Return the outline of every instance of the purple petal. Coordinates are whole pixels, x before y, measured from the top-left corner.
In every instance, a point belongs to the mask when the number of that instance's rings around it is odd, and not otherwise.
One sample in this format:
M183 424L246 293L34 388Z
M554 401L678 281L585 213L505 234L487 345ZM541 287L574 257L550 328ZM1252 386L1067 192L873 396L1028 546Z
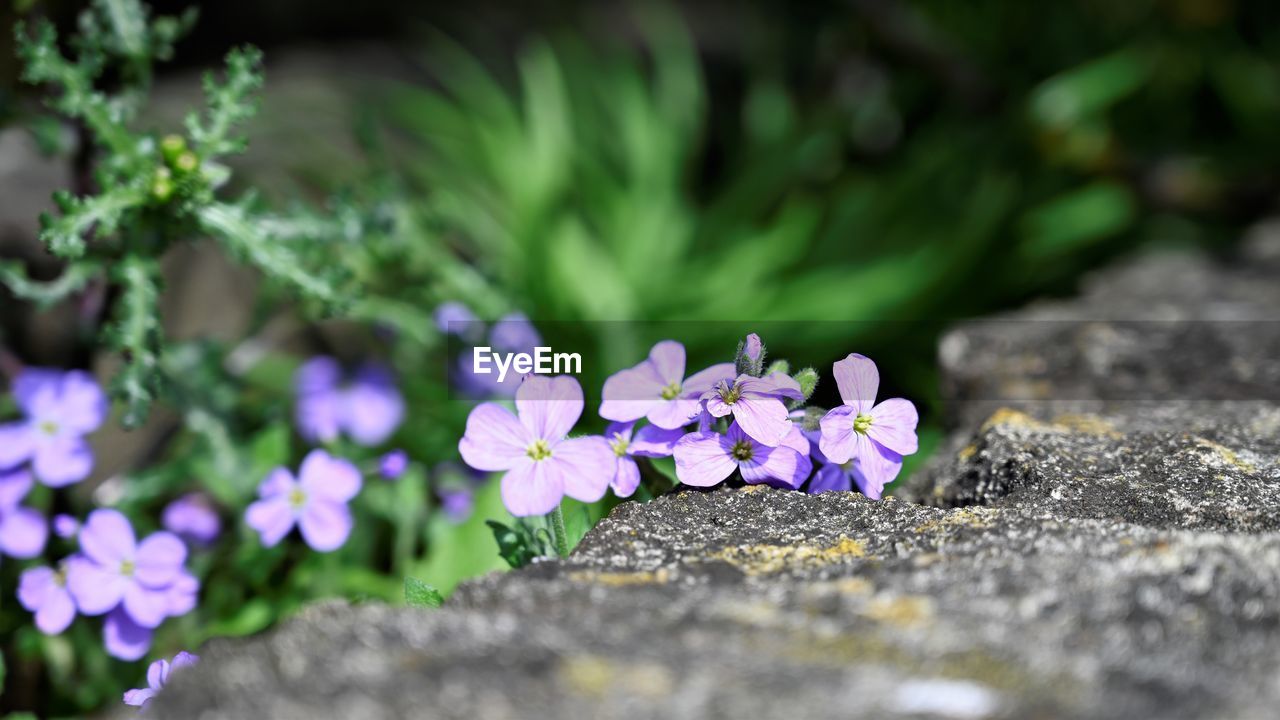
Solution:
M879 378L878 370L874 362L862 355L854 353L833 364L833 374L843 403L854 408L856 413L865 412L872 407L878 390Z
M754 394L743 394L732 406L735 421L749 437L769 447L776 447L791 432L792 424L785 405L778 398Z
M610 485L616 496L621 498L630 497L639 486L641 478L639 469L634 460L629 457L617 457L616 471Z
M460 336L469 335L478 319L472 311L460 302L450 301L439 305L433 313L433 319L438 330L443 333L450 333Z
M203 496L193 493L184 496L167 505L162 514L162 525L171 532L199 543L206 544L213 542L221 532L221 522L218 514Z
M744 480L751 484L777 480L793 489L797 488L807 480L812 468L810 460L789 447L782 446L774 447L756 446L751 460L739 464L739 468Z
M299 473L301 486L310 498L322 499L333 503L346 503L358 493L362 484L362 476L358 469L346 459L335 458L324 450L313 450L304 459Z
M869 440L868 450L860 455L855 462L853 468L854 480L863 494L869 498L878 500L882 497L883 488L897 477L902 467L902 456Z
M525 459L510 470L503 477L501 483L501 495L505 506L511 514L517 517L543 515L558 507L564 494L563 479L560 473L548 472L545 461L534 461Z
M762 378L743 376L737 380L737 384L742 393L748 393L800 400L804 399L803 393L797 381L785 374L776 372Z
M299 486L293 475L287 468L277 467L269 472L259 485L258 490L259 497L268 498L279 496L286 496Z
M113 509L98 509L90 513L81 531L79 538L80 547L90 559L102 565L114 568L119 566L122 561L135 559L136 542L133 530L128 520L122 513Z
M523 313L516 312L504 316L494 323L490 332L490 343L495 349L510 352L532 352L535 347L542 344L542 339L533 324Z
M404 401L396 386L391 372L383 366L370 364L359 369L354 382L345 395L345 430L355 442L363 446L376 446L387 440L401 424L404 414Z
M744 352L747 357L752 360L759 360L763 347L762 341L756 333L751 333L746 336L744 348Z
M0 468L13 468L27 461L34 451L34 432L30 425L24 421L0 424Z
M848 491L852 489L851 474L838 465L826 465L818 470L810 484L808 490L809 494L817 494L830 491Z
M199 656L185 651L181 651L175 655L171 663L171 672L196 665L199 661Z
M397 480L406 472L409 462L408 454L404 450L396 449L384 454L379 460L379 473L385 480Z
M873 422L867 431L868 436L874 441L900 455L910 455L918 451L918 439L915 432L918 421L918 415L915 406L909 401L899 398L892 398L877 405L869 412Z
M811 444L809 440L803 432L800 425L793 422L791 429L781 442L781 446L789 447L795 450L803 456L809 457Z
M612 441L619 440L623 442L630 443L632 438L635 425L634 421L628 422L612 422L606 427L605 436L608 440Z
M80 612L86 615L99 615L109 611L119 605L130 583L119 572L117 567L107 568L85 558L76 558L67 562L67 588L71 593Z
M295 421L299 435L309 442L331 442L339 437L346 400L344 395L334 389L300 396L295 407Z
M123 702L127 705L138 707L145 707L150 700L154 697L155 692L148 688L134 689L126 691L123 695Z
M187 548L176 535L164 531L151 534L140 543L137 549L135 575L136 580L143 585L153 588L161 588L173 582L181 570L187 555Z
M43 633L47 635L57 635L64 631L74 619L76 612L76 606L69 592L64 588L58 587L51 591L46 597L44 602L35 613L34 618L36 627Z
M708 390L702 397L703 405L707 414L714 418L725 417L733 412L733 407L724 402L718 390Z
M304 539L311 548L319 552L328 552L338 549L345 543L351 532L353 524L351 513L345 504L319 499L309 501L303 511L299 522L299 526Z
M684 346L680 343L673 340L666 340L658 343L651 349L649 360L664 386L672 384L679 386L683 381L686 362L686 354Z
M194 576L184 570L178 577L173 584L166 589L166 613L170 618L184 615L196 607L200 583Z
M858 414L857 408L847 405L843 405L829 411L820 421L821 435L819 446L822 453L831 463L842 464L854 458L858 446L860 434L853 429L855 419Z
M687 434L675 444L673 453L675 460L677 476L682 484L698 487L710 487L720 483L732 474L737 465L729 453L732 444L725 437L713 432Z
M68 372L61 378L59 400L58 420L61 427L77 435L84 435L98 429L106 419L109 406L105 395L96 380L86 372L77 370Z
M599 409L599 415L603 418L614 421L627 422L638 420L663 402L661 395L664 387L663 381L651 361L647 360L631 368L623 370L611 376L605 381L602 391L602 402Z
M485 471L497 471L506 470L527 459L527 449L534 439L526 428L510 411L495 403L482 403L473 409L468 416L465 433L458 446L462 459L471 467Z
M54 515L53 524L54 533L59 537L65 539L69 539L75 537L80 528L80 523L73 516L65 514Z
M56 580L56 572L51 568L42 566L30 568L22 572L19 578L19 584L17 595L20 604L29 611L35 611L47 601L53 591L60 588Z
M161 659L151 663L148 668L147 677L148 686L153 690L157 692L163 688L167 681L170 668L168 660Z
M126 587L123 597L123 606L135 623L144 628L155 628L167 617L168 601L166 590L151 589L136 583L131 583Z
M644 457L666 457L672 455L675 445L685 434L682 428L671 430L651 425L647 425L639 430L634 436L628 448L629 455Z
M32 468L40 482L50 487L61 487L81 481L88 477L92 470L94 457L90 446L82 438L71 435L61 435L37 441L34 448Z
M327 356L316 356L301 365L294 375L294 382L295 392L300 395L306 395L329 392L338 388L343 379L343 371L341 365L334 358Z
M33 558L43 551L48 535L48 527L43 515L34 509L18 507L0 511L0 551L15 558Z
M515 401L519 418L533 438L555 442L565 437L580 417L584 406L582 389L577 380L569 376L548 377L535 375L527 377L516 393Z
M291 530L295 521L294 511L287 496L279 495L266 498L250 504L246 511L246 523L260 534L262 544L266 547L272 547L279 543Z
M10 470L0 470L0 511L17 506L26 496L34 484L31 474L24 469L16 468Z
M12 393L17 404L24 414L31 414L35 396L43 391L55 395L64 373L58 369L34 367L25 367L12 383Z
M136 624L121 607L107 615L104 625L104 644L109 655L122 660L133 661L140 659L146 654L151 645L152 631Z
M701 412L701 403L699 399L680 397L670 400L661 401L649 409L646 418L654 425L660 428L672 430L678 430L689 424Z
M711 366L692 375L684 381L682 397L689 399L698 399L702 394L711 389L722 380L730 381L734 379L736 375L734 363L722 363Z
M605 439L599 435L565 440L554 446L551 457L541 462L549 465L548 472L561 474L564 494L584 502L595 502L604 496L616 471L617 457Z

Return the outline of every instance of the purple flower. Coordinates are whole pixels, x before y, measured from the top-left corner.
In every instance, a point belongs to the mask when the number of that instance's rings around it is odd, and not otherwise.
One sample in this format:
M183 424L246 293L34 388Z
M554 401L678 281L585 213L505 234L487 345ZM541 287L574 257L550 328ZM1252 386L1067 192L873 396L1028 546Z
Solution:
M287 468L275 468L261 483L258 491L261 499L251 504L246 512L246 523L260 533L262 543L268 547L276 545L297 524L307 544L316 551L329 552L345 544L354 523L347 503L359 492L362 482L360 472L349 461L334 457L322 450L314 450L303 459L297 480Z
M404 401L397 388L391 371L380 364L366 363L348 378L336 360L326 356L318 356L303 364L295 374L296 404L295 417L299 432L309 442L330 442L344 433L361 446L375 446L387 440L400 424L404 414Z
M444 488L438 491L442 510L448 519L455 523L461 523L470 517L474 504L474 492L468 488Z
M29 461L36 477L41 483L53 487L60 487L81 481L90 474L93 463L93 454L84 436L94 431L104 422L108 408L107 400L96 381L87 373L80 371L63 372L45 369L27 369L13 383L13 394L24 419L0 425L0 468L10 468Z
M215 541L221 532L221 523L219 515L205 496L198 493L192 493L181 497L167 505L162 514L162 524L164 528L184 539L197 544L208 545Z
M565 439L581 415L584 405L582 390L576 379L567 376L551 377L533 375L526 378L517 391L515 401L518 417L497 403L481 403L469 413L464 437L459 441L459 451L464 461L473 468L489 472L504 471L500 489L504 503L513 516L527 516L545 514L558 507L564 494L587 503L603 498L616 471L616 458L605 439L598 436Z
M841 465L853 461L853 466L848 470L864 494L873 499L879 499L885 485L892 481L901 470L903 456L915 453L919 447L915 431L918 421L918 415L913 403L896 397L874 406L879 380L878 371L874 362L859 354L851 354L833 365L833 372L843 404L827 413L821 421L820 449L832 464ZM823 482L835 482L834 478L827 477Z
M138 626L145 629L155 628L170 614L170 588L183 577L187 549L178 537L168 532L153 533L138 543L130 524L123 514L113 509L99 509L90 513L79 535L81 555L68 562L67 585L81 614L98 615L121 609Z
M666 457L671 455L675 444L684 434L682 429L667 430L653 425L647 425L633 433L635 422L619 423L610 423L604 436L609 442L617 459L615 473L610 485L618 497L629 497L634 493L641 481L640 470L633 457Z
M716 364L685 379L686 355L684 346L676 341L667 340L658 343L652 348L648 359L631 368L618 372L607 379L603 387L603 399L599 411L602 418L617 422L631 422L645 417L658 428L675 430L689 424L700 410L700 397L717 383L734 377L733 363Z
M763 348L762 340L756 333L751 333L746 336L744 347L744 354L749 360L756 361L760 361Z
M538 346L542 345L542 338L534 326L524 314L518 312L509 314L495 322L490 330L489 345L495 353L520 353L533 354ZM521 385L523 377L516 373L510 373L500 382L496 373L478 374L474 370L473 348L468 348L466 352L458 358L456 381L459 388L470 395L478 398L495 396L512 397Z
M723 380L702 395L707 410L713 417L723 417L731 414L746 434L759 443L772 447L779 445L790 432L793 425L783 398L803 400L804 396L797 382L783 373L774 373L766 377L758 378L744 374L731 381Z
M479 320L472 311L460 302L450 301L439 305L433 313L433 318L437 328L442 333L451 334L463 337L471 334Z
M391 480L395 480L400 478L408 468L409 459L407 453L403 450L397 449L387 453L380 458L379 463L379 473L384 479Z
M65 539L70 539L75 537L80 528L80 524L78 520L72 516L67 514L58 514L54 516L52 524L54 532L58 537Z
M811 461L788 443L773 447L764 445L747 435L735 421L724 436L714 432L697 432L686 435L675 444L674 453L677 477L683 484L698 487L711 487L728 478L736 468L747 483L768 483L797 489L808 476L812 468Z
M27 470L14 469L7 471L0 470L0 551L15 558L30 558L39 555L43 550L47 539L48 529L44 516L35 510L19 505L35 483Z
M104 646L110 656L127 661L135 661L144 657L150 648L152 639L152 630L135 623L124 608L120 606L107 614L103 627Z
M47 567L35 567L24 571L19 578L18 598L21 605L26 609L34 613L36 627L45 634L54 635L61 633L69 626L76 614L76 605L67 585L68 563L64 562L57 570Z
M163 659L155 661L148 667L147 680L148 687L130 690L124 693L123 700L125 704L132 706L145 707L148 702L164 687L172 673L180 669L196 665L200 658L196 655L183 651L174 656L172 662Z

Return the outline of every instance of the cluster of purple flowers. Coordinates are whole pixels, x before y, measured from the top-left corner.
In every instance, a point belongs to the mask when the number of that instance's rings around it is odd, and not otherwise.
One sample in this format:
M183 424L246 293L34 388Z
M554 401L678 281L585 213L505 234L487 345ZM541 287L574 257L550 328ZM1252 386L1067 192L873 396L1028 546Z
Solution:
M80 551L64 559L57 567L33 567L21 573L18 596L21 604L35 615L37 628L48 634L59 634L68 627L77 613L88 616L105 615L104 643L109 654L120 659L137 660L147 653L153 632L166 618L183 615L195 608L200 583L184 566L188 549L176 535L166 531L154 532L138 543L132 526L123 514L113 509L95 509L76 533Z
M478 470L504 473L500 490L506 507L516 516L544 515L558 507L564 495L586 502L598 501L610 487L619 498L632 495L642 479L635 458L674 456L677 477L685 486L712 487L737 474L747 483L764 483L778 487L816 492L857 489L876 500L901 469L903 456L916 452L917 411L909 401L894 398L874 405L879 379L874 362L855 353L834 364L833 371L843 404L823 415L817 427L805 428L803 407L817 380L813 373L808 388L781 369L767 371L763 366L764 346L754 333L743 341L736 362L715 365L686 377L686 353L681 343L668 340L656 344L645 361L611 376L604 384L599 414L611 422L604 436L567 437L585 407L580 385L572 377L527 376L515 393L515 413L495 402L482 403L472 410L458 448L465 463Z

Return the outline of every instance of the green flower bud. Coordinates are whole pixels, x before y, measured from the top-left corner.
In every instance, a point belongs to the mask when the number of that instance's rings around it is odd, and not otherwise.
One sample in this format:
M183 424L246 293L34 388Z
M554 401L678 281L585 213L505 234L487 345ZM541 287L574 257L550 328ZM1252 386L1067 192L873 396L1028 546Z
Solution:
M774 361L765 372L765 375L771 375L775 373L790 374L790 367L789 362L784 359L780 359Z
M154 199L160 202L166 202L172 196L174 189L170 171L166 168L159 168L156 172L152 182L151 190L151 194Z
M186 143L182 136L175 134L171 134L166 136L161 140L160 145L161 152L166 161L173 162L180 154L186 150Z
M806 401L811 397L816 389L818 383L819 377L818 373L811 367L807 367L795 374L793 378L799 385Z
M176 169L183 173L190 173L195 171L199 166L199 159L193 152L185 151L178 155L173 162Z

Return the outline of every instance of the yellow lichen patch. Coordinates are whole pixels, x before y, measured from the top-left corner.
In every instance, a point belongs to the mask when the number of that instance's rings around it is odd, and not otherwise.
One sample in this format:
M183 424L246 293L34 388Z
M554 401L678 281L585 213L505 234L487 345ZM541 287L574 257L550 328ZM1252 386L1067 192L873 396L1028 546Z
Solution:
M1095 435L1119 438L1124 436L1111 423L1097 415L1065 414L1056 417L1053 422L1054 425L1079 432Z
M979 430L984 432L996 426L1030 427L1035 428L1043 427L1044 424L1023 412L1007 408L998 408L984 423Z
M1065 414L1055 417L1052 422L1041 421L1023 412L1007 408L1000 408L987 419L980 428L984 432L996 426L1007 426L1054 432L1070 431L1118 438L1122 436L1110 422L1098 416L1083 414Z
M602 585L614 587L622 587L639 585L662 584L669 582L670 578L669 571L665 568L655 571L619 572L576 571L568 574L568 579L573 582Z
M966 461L972 458L977 452L977 447L973 444L969 444L958 451L957 458L961 461Z
M769 485L762 484L756 485L746 485L738 490L739 492L748 493L767 492L771 489Z
M836 545L829 547L760 545L728 547L710 555L708 559L725 561L741 570L748 575L767 575L789 570L801 570L818 568L865 556L865 548L861 542L843 536Z
M1256 472L1257 468L1252 464L1244 461L1240 459L1236 452L1216 442L1200 437L1194 437L1194 441L1201 447L1211 451L1215 455L1224 462L1233 466L1245 472Z
M933 604L931 599L922 596L874 597L861 612L861 614L876 621L900 627L912 627L925 624L934 617Z
M558 668L558 675L562 683L572 691L580 695L599 697L620 694L659 698L670 692L673 684L671 673L662 665L646 662L623 662L610 658L592 655L582 655L563 659Z
M977 506L957 509L948 512L940 518L927 521L912 529L918 533L923 533L959 527L985 528L990 526L996 516L1000 513L999 509Z

